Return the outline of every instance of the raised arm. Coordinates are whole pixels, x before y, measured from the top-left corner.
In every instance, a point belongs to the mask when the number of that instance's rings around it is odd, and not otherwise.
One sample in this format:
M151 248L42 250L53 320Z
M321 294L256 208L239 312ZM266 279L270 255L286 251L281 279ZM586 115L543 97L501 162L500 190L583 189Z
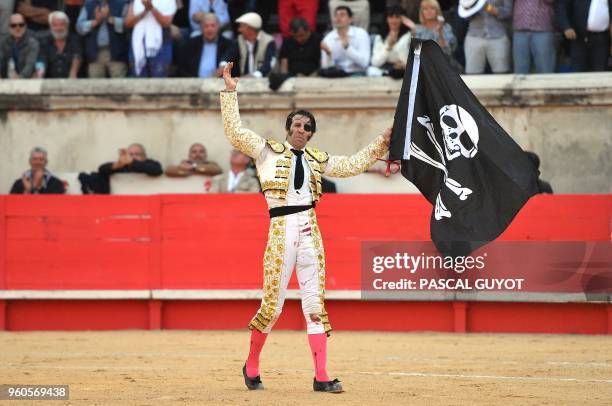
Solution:
M236 87L238 79L231 77L231 72L234 62L230 62L224 66L223 75L225 83L225 90L220 93L221 105L221 111L224 127L225 134L232 146L252 158L257 159L261 153L265 146L265 140L251 130L242 127L239 111L237 98Z
M375 163L378 158L382 158L388 151L391 133L391 127L384 132L384 134L376 138L366 147L350 157L344 156L330 156L323 174L332 177L346 177L355 176L366 171L371 166Z

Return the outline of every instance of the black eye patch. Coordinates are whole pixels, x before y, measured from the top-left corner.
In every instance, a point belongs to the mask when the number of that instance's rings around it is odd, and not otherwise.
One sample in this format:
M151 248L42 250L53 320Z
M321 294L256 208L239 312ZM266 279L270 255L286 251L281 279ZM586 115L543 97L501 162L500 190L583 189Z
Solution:
M308 132L311 132L312 130L312 125L310 124L305 124L304 126L304 130Z

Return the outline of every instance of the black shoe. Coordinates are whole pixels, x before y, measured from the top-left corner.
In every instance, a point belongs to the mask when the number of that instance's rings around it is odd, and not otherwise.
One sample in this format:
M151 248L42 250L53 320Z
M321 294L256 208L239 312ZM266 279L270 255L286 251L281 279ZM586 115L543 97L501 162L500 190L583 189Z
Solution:
M323 382L317 381L315 377L313 380L313 390L316 391L326 392L333 393L340 393L344 392L339 380L335 379L331 381L321 381Z
M242 370L246 385L249 390L262 390L265 388L264 387L261 380L259 374L256 378L251 378L247 376L246 368L246 364L245 363Z

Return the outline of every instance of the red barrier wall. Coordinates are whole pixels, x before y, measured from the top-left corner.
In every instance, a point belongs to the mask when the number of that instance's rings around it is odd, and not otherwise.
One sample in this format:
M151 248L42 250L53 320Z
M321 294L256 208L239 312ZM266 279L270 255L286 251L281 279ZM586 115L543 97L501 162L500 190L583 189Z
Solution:
M108 196L0 196L0 289L10 290L115 289L258 289L261 285L261 264L267 231L268 218L264 199L259 195L220 195ZM612 328L612 310L609 304L534 304L469 302L466 306L452 302L396 302L386 303L331 301L329 308L336 308L334 327L341 329L373 329L394 330L399 327L395 317L412 318L399 326L401 330L469 331L515 331L608 333ZM242 328L258 306L255 301L138 301L0 300L0 329L21 330L34 329L143 328ZM365 240L425 240L429 238L430 205L420 195L325 195L317 211L326 249L328 290L360 290L360 243ZM531 199L500 240L610 240L612 195L540 195ZM298 302L289 301L279 328L303 328ZM587 319L572 324L561 316L570 308ZM289 288L298 289L294 276ZM221 304L224 318L218 317Z

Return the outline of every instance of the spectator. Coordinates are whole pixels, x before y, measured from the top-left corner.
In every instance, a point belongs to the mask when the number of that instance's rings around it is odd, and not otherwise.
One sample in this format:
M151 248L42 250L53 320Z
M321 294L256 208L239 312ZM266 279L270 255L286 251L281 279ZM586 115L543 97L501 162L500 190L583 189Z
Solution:
M577 72L586 71L607 71L610 52L610 22L612 18L612 0L558 0L556 6L558 24L567 40L570 41L570 56L573 70Z
M437 0L424 0L420 2L419 17L420 24L416 24L406 17L403 18L403 22L410 28L415 38L427 40L433 40L437 42L447 56L451 56L457 45L457 40L450 25L444 22L441 9Z
M406 62L408 57L411 35L406 25L402 23L402 17L406 17L404 11L400 6L389 6L386 11L386 23L383 28L382 35L376 35L374 41L371 63L373 68L368 69L369 76L379 76L383 74L398 78L403 77Z
M51 28L51 36L41 42L41 50L39 60L43 63L45 71L44 77L48 78L65 78L76 79L80 68L82 56L81 46L78 38L74 35L69 33L69 18L63 11L54 11L49 14L49 24Z
M76 27L78 33L84 37L85 56L88 63L88 77L93 78L104 78L108 76L112 78L126 77L127 73L127 61L128 47L124 24L128 8L127 0L86 0L80 12Z
M28 29L33 37L40 41L46 40L50 36L49 27L49 14L53 11L61 10L63 6L63 1L59 0L18 0L16 11L24 16L26 20Z
M187 177L195 174L200 175L214 176L222 173L222 168L215 162L207 160L207 151L203 144L199 143L194 143L189 149L187 160L183 160L178 166L169 166L166 170L166 175L172 177Z
M288 74L291 76L311 76L317 73L320 65L320 46L321 38L318 33L310 31L308 22L304 19L300 17L292 20L289 26L291 37L283 41L280 53L280 70L282 74Z
M133 28L129 56L131 72L135 77L168 77L169 67L172 62L172 41L170 31L170 27L176 8L176 0L135 0L130 3L125 21L125 27Z
M234 61L238 58L238 51L235 42L231 40L219 35L220 29L219 21L216 14L208 13L200 19L202 25L201 30L202 34L190 39L187 48L187 53L186 74L183 76L206 78L217 77L221 77L223 68L227 62ZM238 67L235 63L233 75L238 73Z
M12 14L9 20L9 27L10 35L0 38L0 77L15 79L20 78L28 79L32 77L34 73L39 51L39 45L38 41L29 35L26 29L26 23L24 18L20 13Z
M142 173L151 176L160 176L163 172L161 164L157 161L147 158L145 148L141 144L135 143L130 145L127 149L123 148L119 150L119 159L115 162L109 162L100 166L98 170L99 174L107 178L111 175L117 173Z
M513 12L513 55L514 73L527 74L531 72L532 58L536 73L554 73L556 52L555 45L553 0L515 0Z
M334 29L338 28L336 19L335 17L336 11L340 6L350 8L352 21L354 26L364 29L367 33L369 29L370 21L370 2L366 0L330 0L329 3L330 19Z
M15 0L0 0L0 36L10 34L9 29L9 25L10 17L13 13L14 8Z
M190 36L191 29L189 13L190 0L176 0L177 10L173 17L170 28L173 50L173 69L169 76L174 76L174 74L184 74L184 70L183 68L186 64L186 59L187 55L186 50Z
M486 1L460 0L458 13L461 18L469 18L469 26L464 45L466 62L465 73L470 74L480 74L485 72L485 66L488 61L493 73L506 73L510 71L510 42L506 32L506 21L511 17L513 0L490 0Z
M15 181L10 191L11 194L61 194L65 193L65 187L63 182L59 179L51 174L46 168L48 163L47 152L44 148L36 147L31 150L29 161L31 169L24 172L21 178Z
M216 15L220 25L220 30L223 31L230 28L230 17L227 4L224 0L191 0L189 8L190 23L192 29L191 38L202 34L201 28L202 24L202 20L205 14L212 13Z
M322 76L343 76L347 75L364 76L370 61L370 39L368 33L363 29L352 25L352 13L351 9L345 6L340 6L335 9L334 18L336 28L326 35L321 44L321 65L322 71L320 72Z
M294 19L299 17L306 21L309 27L309 31L316 32L316 19L319 6L319 0L278 0L278 10L279 24L282 36L285 39L293 37L293 33L290 29L290 24Z
M336 183L322 176L321 178L322 182L322 189L323 193L337 193L337 188Z
M538 193L543 194L554 194L550 183L543 180L538 177L538 182L537 180L538 188ZM530 151L525 151L528 157L539 172L540 164L540 160L539 156L535 153Z
M240 71L241 76L261 78L262 77L267 77L275 63L276 46L273 37L261 30L262 20L258 13L250 12L243 15L236 20L239 24L239 33L238 40Z
M70 22L69 27L69 33L76 33L76 24L78 20L78 17L82 8L84 4L84 0L65 0L63 10L68 17Z
M230 160L230 170L219 178L219 193L256 193L260 192L260 187L258 178L253 169L249 167L251 161L250 157L235 149L231 151Z

